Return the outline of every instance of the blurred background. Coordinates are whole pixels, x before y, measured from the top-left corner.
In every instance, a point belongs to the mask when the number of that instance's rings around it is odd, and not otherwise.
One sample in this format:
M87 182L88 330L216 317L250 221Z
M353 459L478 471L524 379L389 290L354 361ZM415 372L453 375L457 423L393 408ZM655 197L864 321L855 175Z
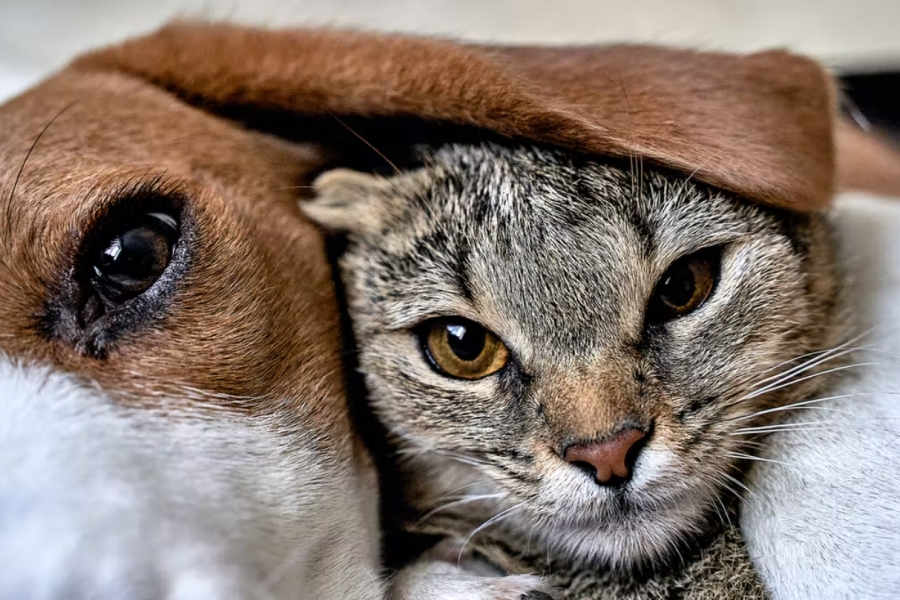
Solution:
M900 0L595 0L90 0L0 0L0 101L24 89L86 49L154 29L163 22L178 17L225 19L269 26L321 24L438 34L448 36L522 43L571 43L635 41L684 45L700 48L744 51L772 47L785 47L815 56L843 74L856 75L845 80L848 90L867 116L889 128L897 127L900 99L900 35Z

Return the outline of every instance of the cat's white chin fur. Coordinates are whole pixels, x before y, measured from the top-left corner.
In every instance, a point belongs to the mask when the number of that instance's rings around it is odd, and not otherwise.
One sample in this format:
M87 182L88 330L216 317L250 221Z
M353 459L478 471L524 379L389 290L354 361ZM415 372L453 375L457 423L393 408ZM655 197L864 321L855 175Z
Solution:
M363 523L354 523L354 506L341 506L350 495L334 488L314 450L299 447L288 454L262 423L222 413L204 418L154 414L146 410L127 410L113 404L99 391L44 368L24 367L0 356L0 599L35 600L77 597L181 600L207 598L314 599L381 598L380 583L363 556Z
M527 507L522 513L522 518L510 518L516 530L528 532L558 555L568 557L577 564L595 565L602 564L625 570L669 558L679 543L701 531L697 524L704 523L711 513L712 489L707 486L676 486L677 479L688 480L688 474L680 470L677 457L668 449L657 447L651 442L640 455L634 468L635 475L626 489L621 492L599 486L589 477L562 462L544 474L540 489L541 504L550 507L545 514L529 514ZM620 505L623 500L631 505L627 515L623 513Z
M841 234L843 259L850 277L848 297L858 315L861 329L873 328L859 344L872 349L854 354L853 363L873 363L856 369L856 377L846 380L826 396L844 396L816 405L823 410L796 411L787 422L817 424L771 436L767 456L780 462L757 463L748 484L755 494L748 496L741 523L752 556L775 600L900 598L900 478L896 477L900 459L900 251L900 203L856 196L839 201L836 221Z

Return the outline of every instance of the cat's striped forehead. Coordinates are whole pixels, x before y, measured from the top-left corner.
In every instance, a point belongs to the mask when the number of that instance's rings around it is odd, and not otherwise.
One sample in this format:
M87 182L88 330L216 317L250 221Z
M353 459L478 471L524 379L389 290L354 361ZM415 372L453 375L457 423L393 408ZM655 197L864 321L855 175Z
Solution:
M765 228L777 235L779 221L760 208L675 177L588 162L561 153L533 148L487 145L443 148L425 151L426 176L419 179L414 193L400 181L389 193L401 198L384 211L382 225L365 235L367 255L393 296L418 299L419 309L467 316L483 322L507 338L521 338L521 345L562 355L583 356L613 338L636 343L641 333L643 310L658 278L675 259L702 248L734 242ZM537 339L545 348L534 348Z

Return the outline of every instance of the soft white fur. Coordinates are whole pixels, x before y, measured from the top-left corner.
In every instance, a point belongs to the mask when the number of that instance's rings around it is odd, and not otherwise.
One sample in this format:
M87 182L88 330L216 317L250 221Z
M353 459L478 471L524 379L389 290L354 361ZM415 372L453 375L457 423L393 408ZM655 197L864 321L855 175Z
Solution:
M68 377L39 368L18 366L0 356L0 599L26 600L74 598L123 599L250 599L337 600L382 598L382 588L376 576L376 534L346 465L313 451L311 436L274 436L272 422L219 412L155 414L146 410L117 408L102 392L78 384Z
M519 600L531 593L545 589L545 585L539 577L531 575L519 575L503 576L479 574L470 569L461 568L449 561L435 560L437 561L420 561L401 571L394 580L390 600Z
M753 556L776 599L900 599L900 326L900 202L856 196L840 200L836 220L843 238L842 256L852 278L847 292L861 330L872 329L857 345L872 348L855 354L852 363L873 363L848 370L857 374L826 395L850 395L815 405L818 409L795 411L787 422L798 423L798 430L772 435L766 456L780 463L758 463L749 484L754 493L749 497L741 522Z

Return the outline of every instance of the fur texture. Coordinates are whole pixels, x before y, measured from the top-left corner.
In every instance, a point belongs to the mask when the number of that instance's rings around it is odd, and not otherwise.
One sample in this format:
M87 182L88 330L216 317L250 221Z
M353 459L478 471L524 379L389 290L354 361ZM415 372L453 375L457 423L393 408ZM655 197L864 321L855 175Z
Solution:
M780 50L743 56L633 45L546 48L467 45L450 41L359 32L316 30L270 31L229 25L174 24L145 38L85 56L74 64L77 69L115 71L142 78L214 110L279 110L293 115L386 118L385 139L397 137L395 117L470 126L505 136L547 143L594 155L641 158L649 164L665 166L762 203L803 211L827 206L834 190L834 99L832 78L815 62Z
M308 215L329 227L348 232L349 246L340 263L373 409L398 443L412 505L424 514L461 523L452 534L498 540L522 553L531 547L572 568L627 573L665 571L686 542L713 531L722 497L741 493L740 464L753 453L752 429L769 421L768 408L805 398L828 379L820 377L768 390L766 383L789 381L802 356L835 348L843 334L832 238L824 214L797 215L766 210L680 178L624 170L541 149L485 145L424 150L424 168L385 180L352 172L334 171L318 179L320 198L304 207ZM440 316L460 316L482 324L505 341L514 358L501 372L479 381L453 380L434 371L425 359L415 332L418 324ZM721 249L721 274L712 297L695 313L657 327L645 323L646 304L660 277L675 260L705 248ZM632 480L621 489L602 488L560 457L567 442L607 436L624 422L634 422L653 431L638 457ZM801 371L810 374L832 365L826 359ZM594 580L598 590L610 581Z
M0 370L0 597L28 600L71 598L244 598L377 599L384 596L380 573L376 484L373 466L351 426L343 383L340 327L330 272L316 228L299 217L293 185L321 160L315 151L248 132L190 107L148 84L113 74L84 75L68 71L0 108ZM94 278L97 255L116 232L145 210L167 211L179 229L166 270L141 293L123 302L100 302Z
M839 201L835 221L839 226L839 246L860 328L869 332L855 344L847 372L853 374L806 408L788 413L783 430L768 438L763 461L755 463L747 485L755 492L749 496L740 521L752 556L776 600L838 600L862 598L884 599L900 597L900 483L894 474L900 461L900 380L897 362L900 353L897 294L900 275L895 257L900 256L900 206L893 202L852 195Z
M176 414L124 408L98 390L47 368L17 366L5 358L0 361L0 544L0 597L33 600L57 598L200 599L286 598L311 600L379 597L376 572L355 567L368 559L360 542L365 523L356 517L353 527L332 518L337 513L349 518L357 512L355 497L346 493L347 481L336 475L342 468L317 448L323 441L294 424L291 413L253 417L193 408L197 402L175 393L168 401L184 409Z

